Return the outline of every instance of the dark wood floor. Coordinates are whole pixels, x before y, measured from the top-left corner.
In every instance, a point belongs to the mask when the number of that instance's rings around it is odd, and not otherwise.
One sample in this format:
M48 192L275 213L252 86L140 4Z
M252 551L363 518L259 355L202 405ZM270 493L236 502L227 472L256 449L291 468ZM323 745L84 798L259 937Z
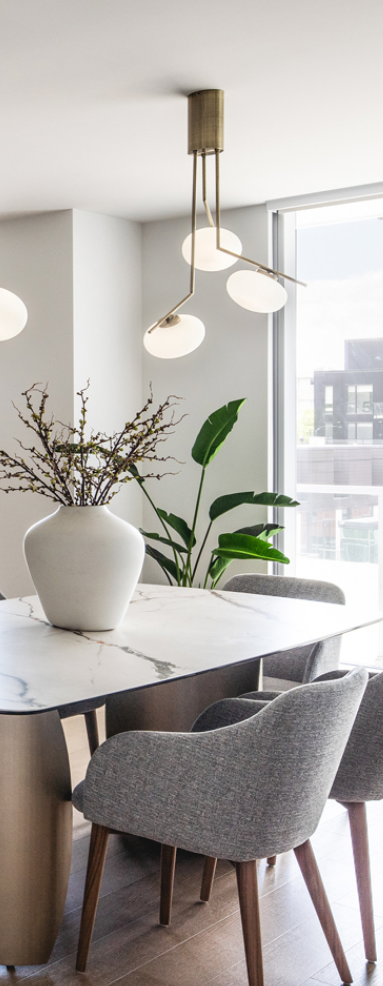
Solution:
M46 986L72 986L84 983L94 986L108 986L117 982L121 986L247 986L247 981L233 868L227 863L219 863L211 904L198 902L202 863L201 857L179 852L177 867L172 927L168 929L158 926L158 900L159 852L157 847L142 840L127 840L119 836L111 836L87 974L75 974L74 966L89 838L89 825L75 812L72 870L64 920L49 965L42 967L17 968L14 973L0 966L0 983L15 984L26 980ZM279 857L276 868L268 868L264 860L258 865L261 893L261 915L266 986L337 986L339 979L294 857L291 853ZM383 802L369 805L369 831L373 870L374 896L379 960L377 965L365 964L347 817L344 809L330 803L313 840L317 858L351 968L356 986L383 986ZM86 738L82 718L65 722L74 783L83 777L87 760Z

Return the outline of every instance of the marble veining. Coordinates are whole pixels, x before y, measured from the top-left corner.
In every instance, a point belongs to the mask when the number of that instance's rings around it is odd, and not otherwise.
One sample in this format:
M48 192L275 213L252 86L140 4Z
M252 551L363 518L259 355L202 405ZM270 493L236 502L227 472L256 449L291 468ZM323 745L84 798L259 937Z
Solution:
M70 631L54 627L48 622L36 596L0 601L0 713L24 713L59 707L64 704L155 684L160 681L199 673L301 645L374 623L383 618L377 613L357 612L349 607L285 598L162 586L139 585L122 622L115 630L101 633Z

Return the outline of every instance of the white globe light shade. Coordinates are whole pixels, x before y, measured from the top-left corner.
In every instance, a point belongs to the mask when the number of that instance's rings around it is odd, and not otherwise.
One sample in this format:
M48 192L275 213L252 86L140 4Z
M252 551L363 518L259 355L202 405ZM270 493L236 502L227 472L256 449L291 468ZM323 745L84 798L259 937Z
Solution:
M151 331L147 330L143 338L144 346L148 352L157 357L163 359L179 358L195 350L203 341L205 334L205 327L201 320L191 315L184 314L180 316L171 317Z
M232 300L245 309L260 313L270 313L280 310L286 303L288 296L286 290L274 276L259 271L239 270L230 275L227 282L227 291Z
M218 271L228 268L237 262L237 258L221 252L216 247L216 227L206 227L196 231L195 250L195 267L200 270L209 271ZM242 244L238 237L230 231L225 229L220 229L220 242L221 246L238 254L242 254ZM185 260L191 265L192 240L192 234L188 234L182 245L182 254Z
M21 332L25 326L28 318L27 308L21 299L14 293L4 288L0 288L0 341L6 340L15 336Z

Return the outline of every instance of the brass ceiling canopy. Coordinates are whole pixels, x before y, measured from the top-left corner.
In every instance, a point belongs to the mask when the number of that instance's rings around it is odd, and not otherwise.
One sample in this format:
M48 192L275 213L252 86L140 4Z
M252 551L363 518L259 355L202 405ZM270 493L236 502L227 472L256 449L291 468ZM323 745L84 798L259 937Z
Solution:
M210 89L191 93L188 97L188 153L191 154L195 152L199 155L204 154L214 154L217 150L221 152L224 148L224 91Z
M182 249L183 256L191 266L190 287L187 295L147 330L144 337L145 348L154 355L163 358L176 358L192 351L203 342L205 331L202 321L191 315L175 315L195 293L195 269L215 271L224 269L240 261L251 266L254 271L238 270L231 275L227 282L227 291L232 300L242 307L255 312L265 313L277 311L285 305L288 295L278 278L298 284L303 283L292 277L242 255L240 242L235 234L221 228L220 215L220 155L224 148L224 92L219 89L208 89L194 92L188 95L188 153L193 155L193 168L191 234L184 242ZM209 226L197 231L196 226L197 198L197 167L198 157L202 157L202 198ZM209 155L215 155L215 223L210 210L207 195L206 159Z

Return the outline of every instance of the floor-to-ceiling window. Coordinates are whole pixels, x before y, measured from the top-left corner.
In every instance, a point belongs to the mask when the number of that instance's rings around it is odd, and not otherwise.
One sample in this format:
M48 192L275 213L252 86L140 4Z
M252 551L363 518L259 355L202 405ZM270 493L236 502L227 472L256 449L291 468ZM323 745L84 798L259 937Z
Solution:
M296 370L295 461L296 495L301 504L295 518L295 575L335 582L342 587L350 605L383 608L383 200L296 211L296 275L309 286L296 289ZM376 627L347 637L343 640L343 660L383 667L383 634Z

